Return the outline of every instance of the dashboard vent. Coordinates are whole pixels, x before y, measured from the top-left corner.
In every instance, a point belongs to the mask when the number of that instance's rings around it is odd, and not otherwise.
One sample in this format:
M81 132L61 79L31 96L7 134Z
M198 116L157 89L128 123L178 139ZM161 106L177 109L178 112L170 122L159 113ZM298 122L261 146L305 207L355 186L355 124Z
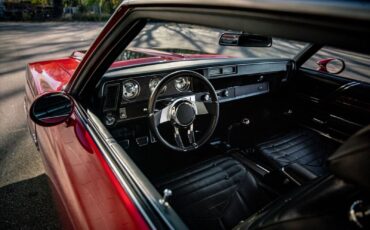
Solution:
M236 72L236 66L225 66L223 67L222 68L222 74L225 75L235 74Z
M105 90L104 93L105 97L104 102L104 111L111 110L115 110L117 107L119 97L120 89L120 83L117 83L113 84L109 84L105 86Z
M224 66L220 67L216 67L210 68L208 70L208 76L211 77L223 77L221 76L236 74L237 72L237 67L235 66Z

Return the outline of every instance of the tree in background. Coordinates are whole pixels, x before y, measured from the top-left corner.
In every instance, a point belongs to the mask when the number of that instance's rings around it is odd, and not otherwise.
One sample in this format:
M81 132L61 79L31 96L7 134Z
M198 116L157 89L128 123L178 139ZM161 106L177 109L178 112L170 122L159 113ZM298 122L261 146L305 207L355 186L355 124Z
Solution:
M105 13L112 14L117 7L121 2L123 0L80 0L82 1L81 4L82 5L89 7L95 8L94 11L100 15L100 14Z
M62 16L63 12L63 0L52 0L53 2L53 11L54 17L58 18Z
M31 0L31 4L36 5L45 6L50 5L49 0Z

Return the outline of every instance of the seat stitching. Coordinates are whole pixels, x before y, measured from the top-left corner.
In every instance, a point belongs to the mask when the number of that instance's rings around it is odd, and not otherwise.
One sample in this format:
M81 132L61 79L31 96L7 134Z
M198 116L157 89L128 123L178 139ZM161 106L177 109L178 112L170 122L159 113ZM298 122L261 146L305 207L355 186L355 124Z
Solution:
M316 167L323 166L325 164L325 160L326 156L323 155L319 156L318 156L310 161L304 164L306 165ZM318 159L319 163L315 164L312 162L317 161Z
M262 147L264 147L260 145L267 145L267 143L271 143L282 142L277 144L283 144L293 140L300 137L305 136L312 136L312 134L306 132L302 132L300 133L299 133L294 134L290 133L283 136L280 136L271 140L266 141L259 144L257 145ZM287 139L289 140L286 140Z
M263 150L271 148L275 148L279 146L284 145L288 143L292 142L297 139L300 139L302 137L307 137L303 139L304 140L299 143L301 143L306 140L308 139L312 139L314 137L310 135L311 136L307 136L303 134L289 139L287 140L285 139L283 140L279 143L272 144L268 146L262 147L259 149Z
M313 164L311 165L312 162L318 160L316 159L320 159L320 162L325 162L322 160L324 157L324 153L323 153L319 151L318 152L314 151L310 151L310 152L303 155L298 158L289 161L292 162L292 163L300 161L301 159L309 156L314 157L313 159L307 162L300 162L301 165L308 165L316 167L318 167L318 165ZM321 146L317 143L314 143L316 149L320 147ZM300 149L301 150L296 150L298 151L302 150ZM318 154L313 154L316 153ZM290 154L289 156L291 156ZM276 159L278 159L277 157ZM321 163L320 165L322 165Z
M240 164L236 162L232 162L236 164L229 165L229 166L225 169L219 166L220 165L213 166L212 164L212 167L216 167L214 169L218 171L214 172L208 172L208 174L204 175L201 177L195 180L191 180L187 183L183 184L180 183L181 187L184 185L189 185L189 184L197 182L209 176L209 174L218 175L216 174L221 173L231 168L236 166ZM170 183L166 183L167 185L169 184L176 183L174 184L178 183L179 178L178 180L174 180L174 181ZM190 174L189 177L192 176L194 177L194 174ZM203 173L195 173L195 175L198 174L198 175ZM177 185L176 188L179 188ZM210 171L209 169L208 171Z
M278 152L283 155L277 157L277 159L281 157L292 157L298 154L303 152L303 150L307 150L306 151L312 146L316 144L314 143L307 143L307 144L302 146L301 144L295 145L297 146L292 146L289 148L284 148L283 150L277 151ZM305 155L310 154L310 150L309 152L304 153ZM292 150L291 148L295 148L298 147L296 150ZM290 148L290 153L289 151ZM274 153L276 154L276 152Z
M213 186L215 183L219 181L219 179L213 181L210 181L212 182L207 184L200 187L196 189L198 190L195 190L182 194L178 197L183 197L192 193L203 189L207 187ZM216 173L225 172L229 177L229 179L233 179L236 176L241 173L245 173L245 170L242 170L245 168L240 168L242 169L235 172L232 174L230 174L226 171L219 171ZM184 187L197 182L201 181L201 179L195 181L193 181L189 183L183 184L180 186L176 186L176 190L177 190ZM201 178L203 179L207 177L208 176L205 176ZM233 166L229 167L230 168ZM215 173L214 175L216 175Z
M304 154L304 155L295 159L289 159L292 158L292 154L296 155L298 154L293 153L289 155L285 156L285 155L280 156L276 158L272 158L270 159L281 163L293 163L298 161L302 158L312 155L312 152L311 151ZM297 152L301 152L303 150L301 149L299 150L297 150ZM302 164L304 163L299 163ZM285 159L282 159L283 158Z
M188 172L184 175L181 175L174 178L171 178L171 180L165 181L161 183L158 183L158 186L161 187L164 185L175 182L179 180L182 180L192 176L195 174L199 174L204 171L205 171L214 166L215 163L220 164L222 164L228 161L230 161L234 163L238 163L232 160L234 159L230 158L226 158L221 160L213 162L209 162L208 165L206 165L203 167L193 171L189 172ZM189 171L192 169L187 169L185 171Z
M239 186L240 185L235 185L235 184L230 186L229 186L207 196L201 199L187 205L185 205L181 208L183 209L195 204L202 202L219 194L229 189L230 190L234 190L236 187L236 190ZM234 191L233 195L235 193Z
M319 157L323 155L324 154L320 147L321 147L321 144L316 142L312 142L314 143L310 144L314 146L311 149L310 154L306 154L302 156L299 158L297 159L300 159L307 156L315 156Z
M295 136L302 135L306 132L299 132L291 131L287 133L280 133L279 135L277 134L278 135L273 135L273 136L270 140L266 140L261 143L262 144L266 144L272 142L280 141L281 139L288 138L291 136L293 137Z
M313 144L315 144L315 142L311 142L309 145L305 145L300 148L300 149L289 153L285 153L285 155L283 152L288 149L300 145L304 142L310 141L308 140L304 140L298 143L294 143L293 145L287 146L283 148L278 149L272 152L271 154L276 154L278 152L282 153L284 155L279 156L276 158L273 159L278 159L282 157L290 156L292 154L310 146Z
M240 165L238 162L232 162L234 163L227 166L229 167L225 168L219 165L214 166L213 164L211 169L208 168L208 173L201 172L199 173L193 173L188 175L188 177L193 177L197 175L199 175L206 174L195 180L190 180L187 184L199 181L203 179L209 175L209 174L213 174L216 175L221 172L225 171ZM184 179L182 178L176 178L171 181L172 182L167 183L163 183L167 185L172 184L178 184L180 179L181 182Z
M183 197L188 196L193 193L204 189L208 187L212 186L218 182L219 182L218 178L217 180L213 181L212 182L202 186L203 187L200 187L195 190L190 191L186 193L176 196L178 197ZM198 182L199 180L195 181L190 183L184 184L180 186L175 186L177 187L172 189L175 190L177 190L194 183ZM244 173L243 171L239 171L230 176L227 172L229 178L233 178L234 177L238 174L240 173ZM202 178L209 177L207 176L206 176ZM225 171L221 171L219 172L223 172Z

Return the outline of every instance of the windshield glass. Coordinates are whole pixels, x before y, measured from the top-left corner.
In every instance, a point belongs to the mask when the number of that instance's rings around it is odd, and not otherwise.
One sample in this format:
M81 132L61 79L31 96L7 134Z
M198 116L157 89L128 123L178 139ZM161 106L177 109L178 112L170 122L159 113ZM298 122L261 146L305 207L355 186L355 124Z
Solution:
M178 23L160 22L149 22L123 52L119 56L116 61L120 61L145 58L146 59L152 59L151 62L177 61L187 59L201 59L224 58L292 58L305 47L305 43L275 38L273 38L272 47L251 47L223 46L219 45L220 36L225 32L229 33L234 31L212 28L201 26Z

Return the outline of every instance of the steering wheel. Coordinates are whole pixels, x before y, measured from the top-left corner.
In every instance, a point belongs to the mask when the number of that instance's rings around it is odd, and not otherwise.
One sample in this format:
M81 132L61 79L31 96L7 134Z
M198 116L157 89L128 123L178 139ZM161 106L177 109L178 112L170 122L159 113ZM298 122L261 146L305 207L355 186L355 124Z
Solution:
M159 141L170 149L184 152L194 150L200 147L206 143L212 135L217 125L219 114L219 103L216 91L215 90L209 80L200 74L194 71L182 70L167 75L159 82L153 91L149 99L148 105L149 121L152 131ZM180 77L191 79L196 79L203 84L208 92L207 100L200 100L199 94L185 95L172 99L163 109L156 109L158 98L163 88ZM206 114L210 115L210 124L199 140L196 140L194 132L194 121L198 115L203 115ZM172 144L165 139L159 131L158 126L166 122L170 122L174 130L174 138L176 145ZM184 142L180 132L186 131L187 143Z

